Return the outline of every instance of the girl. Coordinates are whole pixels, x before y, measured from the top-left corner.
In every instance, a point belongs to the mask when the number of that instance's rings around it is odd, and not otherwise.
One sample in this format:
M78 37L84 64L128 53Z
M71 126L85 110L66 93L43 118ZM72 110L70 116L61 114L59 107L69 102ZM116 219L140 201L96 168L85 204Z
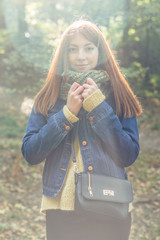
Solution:
M134 163L139 153L139 137L136 116L140 115L142 110L140 104L123 76L103 35L96 25L88 21L80 20L69 26L63 35L52 62L45 84L36 97L33 109L29 119L22 146L22 152L26 160L31 164L37 164L45 160L45 164L43 174L43 193L41 211L46 213L46 218L47 240L53 240L74 239L78 240L82 239L91 240L127 240L129 236L131 221L130 213L125 221L120 221L110 217L104 216L99 216L87 213L78 214L74 208L75 196L75 187L71 145L74 145L78 172L87 171L125 179L126 175L124 168L129 166ZM73 142L73 135L75 139Z

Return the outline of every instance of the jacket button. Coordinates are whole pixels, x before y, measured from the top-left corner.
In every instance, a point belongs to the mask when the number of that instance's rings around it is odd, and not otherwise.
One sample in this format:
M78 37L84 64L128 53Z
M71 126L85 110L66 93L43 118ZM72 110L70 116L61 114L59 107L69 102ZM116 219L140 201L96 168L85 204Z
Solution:
M90 116L89 119L91 122L94 118L94 116Z
M70 130L70 126L66 125L65 128L67 131Z
M93 170L93 167L92 166L88 166L88 170L91 171Z
M84 140L82 143L83 146L86 146L87 144L86 140L85 142Z

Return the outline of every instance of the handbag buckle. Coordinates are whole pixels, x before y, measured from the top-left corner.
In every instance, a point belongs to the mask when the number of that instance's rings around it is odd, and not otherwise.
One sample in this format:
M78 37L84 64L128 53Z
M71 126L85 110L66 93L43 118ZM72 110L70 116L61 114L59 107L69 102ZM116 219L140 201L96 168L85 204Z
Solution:
M74 173L78 173L78 168L76 162L74 162L73 165L73 169Z
M114 196L114 191L113 190L109 190L103 189L103 195L108 196Z

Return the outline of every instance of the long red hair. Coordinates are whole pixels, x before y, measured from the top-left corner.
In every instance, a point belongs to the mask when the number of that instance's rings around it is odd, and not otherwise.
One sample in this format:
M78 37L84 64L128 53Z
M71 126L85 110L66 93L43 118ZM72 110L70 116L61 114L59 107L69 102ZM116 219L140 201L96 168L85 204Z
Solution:
M80 33L90 41L94 43L99 49L99 57L98 64L96 68L97 69L105 70L108 74L114 96L116 105L116 114L119 116L123 110L124 117L138 116L142 113L142 109L140 104L137 98L134 94L126 80L122 74L119 67L109 46L107 42L102 33L96 25L88 21L83 20L79 20L70 25L63 34L58 47L53 58L46 80L44 85L37 95L35 99L35 103L34 108L35 108L35 112L39 111L44 115L48 115L48 110L54 105L59 95L59 91L61 82L61 77L62 73L66 73L69 69L68 60L68 49L70 38L76 34L76 33Z

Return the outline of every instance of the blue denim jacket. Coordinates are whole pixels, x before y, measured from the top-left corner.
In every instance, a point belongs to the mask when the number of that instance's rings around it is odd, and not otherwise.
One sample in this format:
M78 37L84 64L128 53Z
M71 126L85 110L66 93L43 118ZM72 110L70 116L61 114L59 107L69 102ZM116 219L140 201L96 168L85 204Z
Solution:
M30 116L25 135L23 139L22 150L23 155L27 162L33 165L42 162L45 158L45 164L43 172L43 194L51 198L55 198L62 188L68 168L71 155L71 145L73 137L72 136L78 133L79 143L83 162L85 171L89 170L92 172L99 173L124 179L126 175L124 168L131 165L136 159L139 153L139 135L136 117L128 118L119 117L115 114L113 101L104 101L95 108L89 113L82 108L78 115L79 119L78 123L72 123L68 121L63 112L64 101L59 99L54 106L49 112L49 116L46 117L39 113L35 114L33 108Z

